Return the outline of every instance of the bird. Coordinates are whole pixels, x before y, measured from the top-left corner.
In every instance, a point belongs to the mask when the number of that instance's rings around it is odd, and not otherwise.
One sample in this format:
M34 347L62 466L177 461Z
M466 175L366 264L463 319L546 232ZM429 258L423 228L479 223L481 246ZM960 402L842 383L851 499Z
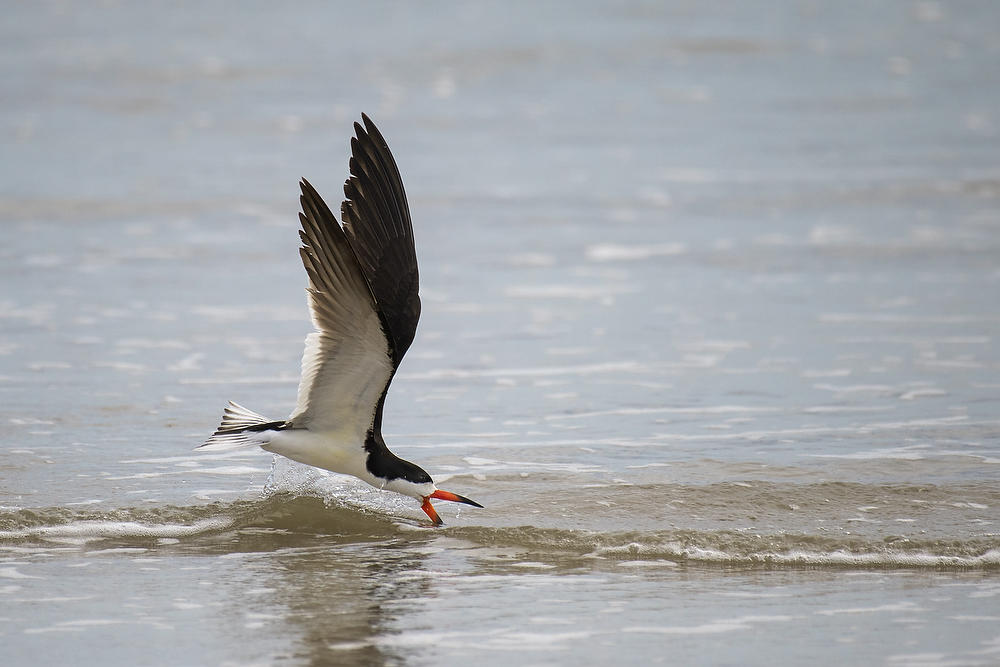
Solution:
M355 124L340 223L312 185L304 178L300 180L300 256L308 277L307 298L314 330L306 336L296 405L287 420L272 420L231 401L225 409L220 426L198 450L225 450L254 446L305 464L354 476L375 487L415 498L434 526L444 524L431 502L431 498L484 507L469 498L439 489L423 468L392 453L384 442L382 426L386 396L395 373L414 338L421 310L418 270L410 212L400 174L385 138L365 113Z

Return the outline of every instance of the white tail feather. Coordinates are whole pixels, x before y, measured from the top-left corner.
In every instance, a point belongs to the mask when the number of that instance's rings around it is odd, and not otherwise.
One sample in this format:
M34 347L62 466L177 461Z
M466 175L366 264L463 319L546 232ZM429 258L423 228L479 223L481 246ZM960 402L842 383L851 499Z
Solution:
M271 423L272 421L263 416L235 403L230 401L225 409L221 424L213 435L203 444L197 448L213 451L223 451L251 446L257 446L268 443L271 437L266 431L254 430L247 430L253 427Z

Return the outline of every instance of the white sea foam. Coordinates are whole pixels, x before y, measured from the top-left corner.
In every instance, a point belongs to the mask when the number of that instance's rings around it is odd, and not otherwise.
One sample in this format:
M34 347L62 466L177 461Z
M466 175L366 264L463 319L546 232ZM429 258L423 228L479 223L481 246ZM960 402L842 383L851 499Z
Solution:
M821 406L812 406L803 408L802 412L806 414L838 414L861 413L882 412L891 411L897 408L893 405L823 405Z
M464 631L434 632L425 630L386 635L380 638L379 644L404 648L414 648L427 646L453 648L466 648L471 645L496 650L524 651L526 648L536 650L563 648L569 642L583 640L593 635L590 631L554 632L550 633L515 631L508 629L497 629L484 631L470 630Z
M201 353L194 353L184 357L175 363L168 366L168 370L176 372L185 371L198 371L202 370L202 361L205 357L205 354Z
M644 633L678 635L700 635L725 633L735 631L750 630L756 625L762 623L789 622L797 617L786 615L749 615L730 619L719 619L698 625L688 626L635 626L622 628L622 632L635 633Z
M585 253L587 258L593 261L603 262L618 261L640 260L655 257L675 256L685 253L687 249L683 243L675 243L640 245L628 245L608 243L587 246Z
M921 607L910 601L902 601L900 602L881 605L870 607L858 607L823 610L815 612L820 615L831 616L849 614L862 614L892 612L924 612L928 610Z
M632 416L650 414L710 415L729 414L770 413L780 411L780 408L755 406L725 405L711 405L709 406L674 407L632 407L561 414L546 415L545 419L549 421L612 416Z
M823 458L853 460L921 460L925 458L930 449L930 445L911 445L906 446L860 451L843 454L811 454L815 458Z
M643 371L647 370L648 366L632 361L622 361L564 366L541 366L514 368L491 368L478 370L456 369L437 369L420 373L412 373L398 374L397 377L408 380L423 380L507 377L523 377L577 375L588 375L604 373L610 374Z
M300 379L298 376L286 375L281 375L277 376L226 377L180 378L178 381L182 384L205 385L245 385L290 384L297 385Z
M616 564L620 567L637 567L641 568L648 567L678 567L678 563L674 561L663 559L659 560L643 560L621 561Z
M190 468L189 472L201 474L216 475L239 476L246 476L258 474L267 473L269 469L249 466L221 466L218 467Z
M819 316L820 322L833 323L867 323L890 324L954 324L958 325L971 324L995 323L1000 321L1000 317L992 316L950 315L930 315L918 316L880 312L870 313L824 313Z
M31 575L23 574L14 567L5 567L0 569L0 578L9 579L36 579L41 578ZM0 533L0 537L2 537L2 533Z
M556 257L550 253L530 252L523 252L510 255L507 259L508 263L514 266L521 267L547 267L555 265L556 261Z
M879 384L836 385L826 383L820 383L813 385L816 389L834 392L841 394L858 393L875 393L884 394L891 393L895 391L893 387L889 385Z
M191 346L186 342L182 340L139 338L128 338L116 341L114 346L124 348L147 349L163 349L182 350L187 349Z
M590 556L598 558L616 558L624 556L671 559L710 563L736 563L803 566L825 566L867 568L940 568L974 569L993 568L1000 566L1000 549L991 549L979 555L955 556L922 552L907 552L886 550L877 552L857 552L846 549L836 549L828 551L813 551L799 548L786 551L730 552L720 548L683 544L677 541L670 541L663 543L634 543L598 548Z
M879 422L846 426L825 426L764 430L745 431L734 433L690 434L681 433L657 434L653 438L660 440L694 441L711 440L732 440L741 439L754 441L769 438L782 438L794 436L804 436L840 433L856 434L861 433L918 429L929 427L944 429L955 427L990 426L1000 423L996 420L969 421L965 415L891 422ZM845 455L835 454L813 454L818 457L853 458L856 454ZM918 445L925 448L930 445Z
M131 459L125 459L118 461L123 464L159 464L172 463L178 466L186 467L190 464L200 465L207 461L219 460L248 459L259 457L259 452L255 450L243 450L239 451L217 452L204 452L200 451L189 454L178 456Z
M85 520L55 525L46 525L10 530L0 531L0 540L10 540L30 538L52 539L67 538L81 538L89 540L138 537L143 538L174 537L182 537L223 530L233 525L233 519L214 517L195 521L189 524L163 523L146 523L127 521Z
M878 343L897 345L902 344L912 345L920 347L929 347L939 345L981 345L990 343L993 339L989 336L974 336L954 335L932 336L897 336L893 335L879 336L870 336L855 336L839 339L838 342L868 345Z
M504 291L506 296L513 298L540 299L573 299L589 301L594 300L605 301L619 295L634 291L632 287L621 285L609 285L593 286L554 284L552 285L524 285L507 287Z

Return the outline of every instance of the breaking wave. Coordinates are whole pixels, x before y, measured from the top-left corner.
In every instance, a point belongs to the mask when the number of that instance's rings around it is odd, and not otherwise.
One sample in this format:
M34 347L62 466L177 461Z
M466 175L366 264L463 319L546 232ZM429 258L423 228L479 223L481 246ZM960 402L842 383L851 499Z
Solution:
M62 508L0 509L0 551L24 549L105 549L112 547L209 551L218 554L245 550L248 539L258 551L277 550L291 546L321 545L330 541L363 543L390 540L396 543L429 541L444 537L464 543L468 548L503 549L519 553L533 561L583 565L605 561L673 565L696 564L761 567L918 568L1000 570L1000 536L990 535L974 538L921 540L902 538L884 540L777 532L772 534L735 530L588 531L528 526L499 527L447 526L437 529L426 528L417 520L394 518L386 514L324 498L279 493L262 499L200 505L151 508L122 508L104 511Z

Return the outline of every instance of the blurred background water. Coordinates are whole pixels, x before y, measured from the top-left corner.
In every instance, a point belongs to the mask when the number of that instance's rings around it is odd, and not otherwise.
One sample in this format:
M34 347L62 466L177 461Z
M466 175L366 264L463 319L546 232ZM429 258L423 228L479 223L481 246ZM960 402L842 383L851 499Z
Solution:
M606 664L612 661L691 664L832 663L982 665L1000 662L1000 380L1000 138L1000 6L990 2L670 2L653 3L197 3L157 7L112 3L8 3L0 30L0 134L0 655L4 664ZM346 174L351 126L363 110L373 116L396 155L410 199L422 276L423 321L389 396L384 431L393 451L424 466L443 487L483 502L484 511L440 504L446 527L427 529L414 502L256 452L204 456L191 451L213 431L227 399L280 419L294 403L302 341L309 328L297 249L297 179L306 176L335 207Z

